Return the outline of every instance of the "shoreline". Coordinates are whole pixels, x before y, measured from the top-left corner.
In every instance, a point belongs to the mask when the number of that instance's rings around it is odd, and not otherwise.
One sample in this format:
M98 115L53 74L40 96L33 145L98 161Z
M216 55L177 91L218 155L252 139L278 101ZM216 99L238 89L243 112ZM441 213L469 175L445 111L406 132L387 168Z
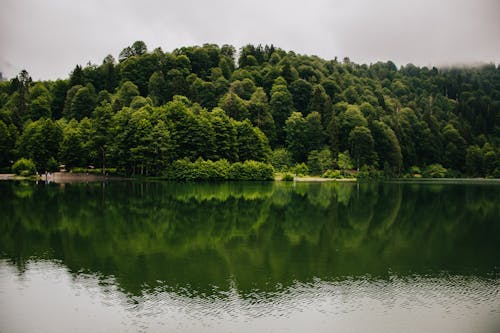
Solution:
M26 177L13 174L0 174L0 181L11 181L15 180L19 181L23 180L40 181L58 183L72 183L87 182L110 181L139 180L159 180L155 177L137 178L132 177L110 176L82 173L60 172L55 172L46 178L46 174ZM394 182L423 183L438 182L442 183L463 182L496 182L500 183L500 179L496 178L469 178L400 178L378 179L376 181ZM283 181L280 176L275 176L272 181L281 182L356 182L360 180L356 178L342 178L338 179L334 178L324 178L316 176L307 176L301 177L295 176L293 181Z

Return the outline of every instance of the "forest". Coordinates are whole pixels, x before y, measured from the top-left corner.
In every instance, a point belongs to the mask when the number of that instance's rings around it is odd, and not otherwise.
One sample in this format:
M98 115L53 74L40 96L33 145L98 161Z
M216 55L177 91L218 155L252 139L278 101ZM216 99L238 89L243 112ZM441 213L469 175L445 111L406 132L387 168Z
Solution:
M359 171L385 177L419 176L440 177L500 177L500 66L489 64L468 67L430 68L408 64L399 68L391 61L357 65L348 58L328 60L284 50L272 45L247 45L237 50L233 46L209 44L178 48L169 53L157 48L149 52L144 42L138 40L121 51L117 60L110 54L99 64L76 65L67 79L34 82L25 69L9 81L0 82L0 172L27 169L41 172L58 170L62 164L66 170L96 170L126 175L183 178L189 180L199 177L185 170L194 168L206 179L252 179L252 174L258 174L258 179L272 178L273 171L318 175L354 174Z

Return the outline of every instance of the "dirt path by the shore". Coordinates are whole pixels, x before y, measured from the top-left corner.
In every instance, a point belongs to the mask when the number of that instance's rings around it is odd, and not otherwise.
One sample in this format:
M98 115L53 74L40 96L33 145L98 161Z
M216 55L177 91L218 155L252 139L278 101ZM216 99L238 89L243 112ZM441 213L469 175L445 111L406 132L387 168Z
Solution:
M99 181L116 180L122 180L127 178L120 177L100 175L83 173L59 172L43 174L35 177L26 177L18 176L14 174L0 174L0 180L15 180L30 179L39 180L57 183L87 182Z

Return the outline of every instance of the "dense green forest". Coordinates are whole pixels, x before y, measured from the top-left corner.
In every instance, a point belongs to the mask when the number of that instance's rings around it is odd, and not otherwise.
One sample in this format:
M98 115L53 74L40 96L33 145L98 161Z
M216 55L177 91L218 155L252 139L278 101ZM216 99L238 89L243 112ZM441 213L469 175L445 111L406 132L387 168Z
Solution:
M360 65L345 59L324 60L316 56L306 56L272 46L248 45L237 51L233 46L208 44L164 52L158 48L150 52L142 41L137 41L120 53L117 61L109 54L100 65L76 66L66 80L33 82L26 70L13 79L0 84L0 168L9 172L16 159L31 158L39 172L57 169L62 163L69 169L78 167L113 168L122 174L166 176L173 166L203 165L242 168L245 161L271 163L277 171L300 169L301 173L322 174L328 170L366 170L389 176L421 173L433 176L485 176L500 177L500 67L493 64L466 68L431 68L408 65L398 68L391 61Z

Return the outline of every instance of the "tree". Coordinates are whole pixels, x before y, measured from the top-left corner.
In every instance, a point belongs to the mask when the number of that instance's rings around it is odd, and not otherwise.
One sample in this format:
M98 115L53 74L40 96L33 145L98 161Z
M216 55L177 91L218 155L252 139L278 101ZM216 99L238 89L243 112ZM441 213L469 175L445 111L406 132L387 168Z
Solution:
M155 71L151 76L148 83L148 88L149 96L152 100L154 105L156 106L164 104L167 100L167 87L165 79L161 71Z
M12 124L9 126L0 119L0 167L10 166L15 156L15 145L18 135L16 127Z
M216 105L215 94L216 96L216 90L214 84L210 82L205 81L197 77L192 84L190 88L192 100L196 102L205 107L212 108Z
M69 80L69 84L70 86L81 85L83 86L86 83L85 80L82 67L80 65L76 65L73 71L71 72Z
M375 144L375 149L381 166L388 166L388 170L384 170L391 175L397 175L402 165L402 156L399 141L391 128L385 124L379 121L374 121L371 126L371 130Z
M51 103L50 108L52 113L52 117L55 119L61 118L63 114L64 104L69 86L67 80L58 80L54 82L54 83L51 89Z
M360 167L364 165L370 165L374 160L374 141L372 135L370 131L367 127L363 126L355 126L351 131L349 135L349 143L351 155L354 161L355 167L359 170Z
M69 117L74 118L79 120L85 117L90 116L97 102L97 98L94 87L90 83L86 86L81 88L77 91L72 99L70 108L70 112Z
M15 110L13 114L13 120L15 125L20 128L21 123L25 118L27 113L29 98L29 88L31 84L32 80L29 74L26 70L22 70L17 77L13 80L12 85L15 89L17 93L15 100Z
M338 156L337 160L337 164L340 170L344 171L349 170L351 170L353 167L352 161L348 150L347 152L347 150L342 153L339 153Z
M447 124L443 129L443 137L445 145L445 157L444 155L445 166L452 169L457 170L463 171L465 163L466 143L465 141L456 128L451 124Z
M91 133L91 140L90 144L92 153L91 154L95 163L101 167L104 174L106 171L106 161L109 153L109 149L112 144L112 135L111 131L112 121L112 114L113 116L110 103L97 106L93 112L92 116Z
M119 88L116 95L116 98L119 102L122 107L127 106L129 106L134 97L140 95L138 87L132 82L130 81L125 81Z
M314 150L310 152L307 160L307 164L310 172L313 175L321 175L329 169L333 168L332 156L330 151L328 148L324 148L320 150Z
M25 127L19 141L19 148L20 156L28 157L34 161L38 170L46 171L51 158L53 159L58 156L59 149L59 145L62 140L62 129L50 119L42 118L36 121L28 123Z
M292 167L292 157L288 150L284 148L279 148L272 151L270 162L277 171L285 171L290 170L288 169Z
M320 84L316 84L313 89L312 94L308 108L308 113L314 112L318 112L322 117L327 117L330 115L328 114L331 110L331 101L329 97L326 93L324 89Z
M215 148L210 158L217 160L225 159L231 162L235 162L238 160L237 143L236 145L238 132L237 131L235 122L231 120L221 108L214 108L212 112L209 113L210 122L214 132L214 146Z
M358 126L362 127L366 127L368 124L365 118L362 114L358 106L354 105L348 105L346 111L339 115L339 149L342 151L349 147L348 143L348 139L351 132L354 128Z
M476 145L472 145L467 148L466 155L466 170L469 175L476 176L484 176L484 157L480 148Z
M173 161L174 151L175 148L167 125L162 120L158 120L158 121L153 128L151 135L152 136L151 151L152 149L153 158L150 165L152 174L158 175L164 172L168 164Z
M140 56L146 53L147 52L147 48L146 44L142 41L136 41L132 44L131 49L132 49L133 55Z
M305 143L307 151L316 150L323 146L324 142L324 138L325 138L321 120L321 115L315 111L307 115L306 121Z
M51 95L48 89L41 83L37 83L30 89L31 101L30 106L29 119L36 120L43 117L50 118L52 114L51 111Z
M297 111L301 112L303 114L307 114L309 110L308 110L313 89L312 85L308 82L302 79L297 80L292 82L289 89L291 94L292 94L293 98L294 105Z
M84 150L85 144L83 140L82 134L79 127L79 123L74 119L70 120L62 130L62 140L60 145L59 154L59 160L69 168L79 166L86 166L85 158L88 156L88 152Z
M250 121L247 119L241 122L236 122L237 136L237 144L238 158L241 162L249 160L258 161L267 161L270 155L270 149L268 141L264 134L257 128L253 127Z
M254 82L250 79L246 78L242 80L237 80L235 81L231 84L230 89L234 92L240 97L246 100L249 100L254 92L256 91L256 87Z
M305 162L307 157L306 135L307 127L307 121L304 119L302 114L298 112L293 112L291 116L287 120L285 125L286 141L288 151L291 153L292 157L295 162Z
M271 143L275 138L276 130L274 120L271 114L266 94L263 88L259 87L255 91L252 95L248 104L249 117L253 125L261 129L263 133L267 136Z
M223 96L219 102L219 107L223 109L226 113L229 116L236 120L243 120L249 118L249 114L246 101L240 98L237 94L230 90L228 93Z
M285 144L285 130L284 132L285 123L290 116L295 110L293 102L292 96L287 87L286 82L283 78L280 77L276 79L271 92L270 106L272 115L276 126L276 140L275 145L279 146Z

